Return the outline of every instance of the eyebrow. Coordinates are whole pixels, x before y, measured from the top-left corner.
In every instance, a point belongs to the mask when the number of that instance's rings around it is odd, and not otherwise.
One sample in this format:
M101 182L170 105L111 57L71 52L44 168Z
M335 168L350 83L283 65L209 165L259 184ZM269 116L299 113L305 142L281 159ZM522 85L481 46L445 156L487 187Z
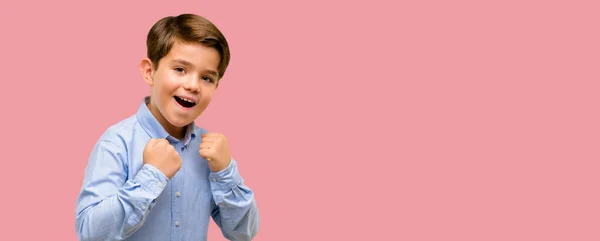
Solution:
M173 60L171 61L174 62L187 66L191 66L193 65L189 62L184 60L178 59Z
M180 59L174 59L172 62L178 63L183 65L187 67L193 67L193 66L190 62ZM207 70L204 72L206 72L210 75L212 75L217 78L218 78L219 75L217 71L211 70Z

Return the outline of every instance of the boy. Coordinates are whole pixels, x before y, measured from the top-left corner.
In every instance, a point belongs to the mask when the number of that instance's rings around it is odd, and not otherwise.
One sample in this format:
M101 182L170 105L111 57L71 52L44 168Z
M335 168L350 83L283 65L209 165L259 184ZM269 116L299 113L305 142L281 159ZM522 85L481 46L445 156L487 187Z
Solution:
M147 36L147 57L141 61L141 70L144 81L152 88L150 96L145 97L136 114L108 128L95 145L89 158L85 172L83 184L76 204L76 230L79 240L207 240L207 231L211 216L228 240L250 240L255 237L259 224L259 217L253 191L244 185L235 161L230 155L226 137L221 134L209 132L195 125L194 121L207 107L229 63L230 56L228 44L221 32L208 20L198 15L183 14L163 18L154 24Z

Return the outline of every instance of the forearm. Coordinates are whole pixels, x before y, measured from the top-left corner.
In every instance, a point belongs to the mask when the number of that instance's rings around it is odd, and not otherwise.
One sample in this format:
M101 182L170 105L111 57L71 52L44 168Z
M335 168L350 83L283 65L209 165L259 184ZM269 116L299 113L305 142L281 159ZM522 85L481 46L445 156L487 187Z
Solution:
M101 183L98 187L84 187L78 206L78 213L76 218L77 234L80 240L101 240L112 239L121 240L130 236L138 230L142 225L146 217L154 205L156 199L165 187L166 181L166 177L161 177L157 170L149 166L144 166L134 179L129 180L113 195L109 197L100 197L95 194L95 189L100 188Z
M233 159L232 164L226 169L218 173L211 173L211 187L215 203L217 207L213 215L213 217L221 229L224 236L230 240L239 241L245 241L253 239L257 235L259 224L259 215L255 198L254 193L249 187L245 186L241 177L237 169L237 165Z

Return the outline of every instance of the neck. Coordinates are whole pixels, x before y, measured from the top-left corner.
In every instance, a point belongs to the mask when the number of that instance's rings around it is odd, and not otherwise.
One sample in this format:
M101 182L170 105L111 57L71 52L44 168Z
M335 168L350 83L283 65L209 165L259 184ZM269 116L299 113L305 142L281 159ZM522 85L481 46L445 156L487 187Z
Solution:
M168 134L176 138L177 139L182 140L184 137L186 131L186 127L178 127L173 125L169 123L155 106L148 102L147 106L148 108L152 114L158 121Z
M184 137L186 132L186 127L176 127L171 125L167 123L170 126L166 127L162 122L161 124L169 134L179 140L183 140Z

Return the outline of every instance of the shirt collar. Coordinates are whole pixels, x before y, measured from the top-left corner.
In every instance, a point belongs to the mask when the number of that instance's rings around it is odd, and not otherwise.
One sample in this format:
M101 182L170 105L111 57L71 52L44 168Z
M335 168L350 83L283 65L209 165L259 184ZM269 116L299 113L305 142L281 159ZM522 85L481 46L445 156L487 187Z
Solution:
M158 121L150 111L147 106L150 100L150 96L145 96L136 114L138 121L142 127L148 134L152 138L163 138L167 140L172 143L177 143L180 141L167 133ZM196 137L195 131L196 127L194 121L187 126L186 130L186 134L183 140L184 145L188 145L190 141Z

